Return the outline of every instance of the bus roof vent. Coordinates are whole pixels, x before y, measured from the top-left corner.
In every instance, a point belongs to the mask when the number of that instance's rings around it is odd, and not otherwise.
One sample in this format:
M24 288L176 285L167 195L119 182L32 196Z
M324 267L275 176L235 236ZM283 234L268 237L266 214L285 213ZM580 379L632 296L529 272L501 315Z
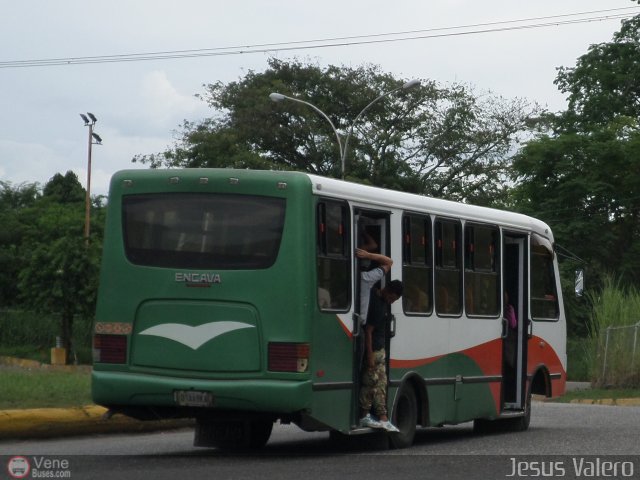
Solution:
M239 184L239 179L234 177L230 177L229 179L229 183L233 185Z
M178 184L180 181L180 177L174 176L169 178L169 183L172 184Z
M199 179L199 183L202 184L208 184L209 180L209 178L205 177L200 177Z
M285 182L278 182L277 184L277 188L281 190L285 190L287 187L287 183Z

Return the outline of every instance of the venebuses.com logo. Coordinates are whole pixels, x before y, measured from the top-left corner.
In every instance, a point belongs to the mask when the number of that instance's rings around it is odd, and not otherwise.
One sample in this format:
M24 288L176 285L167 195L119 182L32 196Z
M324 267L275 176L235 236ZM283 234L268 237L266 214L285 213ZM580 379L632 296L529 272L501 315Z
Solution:
M49 458L42 456L36 456L29 458L22 456L12 456L7 463L7 471L11 478L17 479L32 478L71 478L70 463L68 459L53 458Z

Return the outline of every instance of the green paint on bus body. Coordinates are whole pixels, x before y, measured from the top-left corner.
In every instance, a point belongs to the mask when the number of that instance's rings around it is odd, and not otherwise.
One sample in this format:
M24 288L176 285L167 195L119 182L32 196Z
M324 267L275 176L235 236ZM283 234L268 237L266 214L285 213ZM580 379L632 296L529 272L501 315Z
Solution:
M163 405L172 405L171 392L175 389L208 388L214 392L228 388L244 389L257 403L260 397L252 383L270 385L261 395L267 397L298 395L306 390L288 383L309 382L311 369L304 373L268 372L267 346L269 342L311 343L310 306L315 305L314 276L314 223L314 208L310 182L306 175L292 173L194 169L182 171L126 171L118 173L112 178L96 322L133 323L133 332L128 341L127 364L120 366L97 362L94 368L94 399L96 403L124 405L131 401L142 406L151 393L136 393L136 388L152 390L155 383ZM276 260L270 268L253 270L195 269L140 267L126 260L123 243L122 200L123 196L173 192L243 194L286 199L284 232ZM173 338L181 335L175 325L181 325L187 338L205 334L205 330L188 332L214 322L244 323L247 327L224 333L194 348ZM283 399L282 405L310 405L310 393L295 401ZM169 334L148 334L151 328L170 324ZM242 379L242 387L236 382L234 387L215 382ZM197 283L185 281L194 279L196 273L201 273ZM110 372L105 378L101 371Z

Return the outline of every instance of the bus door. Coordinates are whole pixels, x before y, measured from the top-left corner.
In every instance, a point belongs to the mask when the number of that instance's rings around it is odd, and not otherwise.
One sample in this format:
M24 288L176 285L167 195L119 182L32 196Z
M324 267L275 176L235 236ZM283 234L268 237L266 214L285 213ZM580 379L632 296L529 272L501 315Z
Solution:
M527 281L527 237L524 235L505 233L503 245L503 304L502 337L503 341L502 380L502 394L503 410L521 410L524 406L527 365L526 345L527 325L528 314L527 309L528 288ZM514 308L516 328L512 328L506 314L508 303Z
M385 255L390 255L389 212L372 210L356 209L354 213L353 237L354 241L354 248L361 248L376 253L381 253ZM353 325L354 336L353 349L353 417L356 425L360 417L359 400L360 384L365 351L364 345L364 324L367 320L361 314L364 306L361 302L362 298L360 290L361 284L360 273L376 267L366 260L361 260L354 256L354 289L355 295ZM389 332L387 332L387 378L389 369ZM384 280L378 286L378 289L384 285Z

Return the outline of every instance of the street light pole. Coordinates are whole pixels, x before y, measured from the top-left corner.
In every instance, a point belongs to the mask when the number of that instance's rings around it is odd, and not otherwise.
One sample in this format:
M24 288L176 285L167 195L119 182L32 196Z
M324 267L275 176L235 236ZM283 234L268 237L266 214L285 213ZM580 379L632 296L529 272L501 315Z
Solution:
M86 244L88 245L90 232L90 192L91 178L92 146L94 144L102 144L102 140L100 136L93 132L93 128L98 119L91 113L87 111L87 114L79 114L85 123L85 126L89 126L88 145L88 156L87 179L87 184L85 200L85 216L84 235Z
M338 132L332 121L330 119L323 111L316 106L309 102L293 97L291 97L278 93L273 92L269 96L270 99L275 102L279 102L284 100L288 100L296 102L301 103L310 107L322 116L328 121L336 136L339 148L341 159L343 155L343 146ZM344 176L344 170L343 172L343 178Z
M380 95L363 108L360 112L355 118L351 124L349 131L345 139L344 149L342 153L341 163L343 180L345 170L346 156L348 145L349 140L351 136L355 125L362 115L373 105L379 101L383 98L396 92L402 90L407 90L415 87L419 85L420 81L416 79L408 81L401 86L394 89L386 92Z
M306 101L274 92L269 95L270 99L275 102L279 102L285 100L289 100L307 105L323 116L330 124L336 136L340 152L342 180L345 176L345 172L346 156L348 147L348 143L353 131L355 125L362 115L373 105L385 97L401 90L407 90L419 85L420 81L416 79L406 82L401 86L381 94L362 109L351 123L348 134L346 135L344 145L342 143L336 128L333 123L324 112L314 105Z

